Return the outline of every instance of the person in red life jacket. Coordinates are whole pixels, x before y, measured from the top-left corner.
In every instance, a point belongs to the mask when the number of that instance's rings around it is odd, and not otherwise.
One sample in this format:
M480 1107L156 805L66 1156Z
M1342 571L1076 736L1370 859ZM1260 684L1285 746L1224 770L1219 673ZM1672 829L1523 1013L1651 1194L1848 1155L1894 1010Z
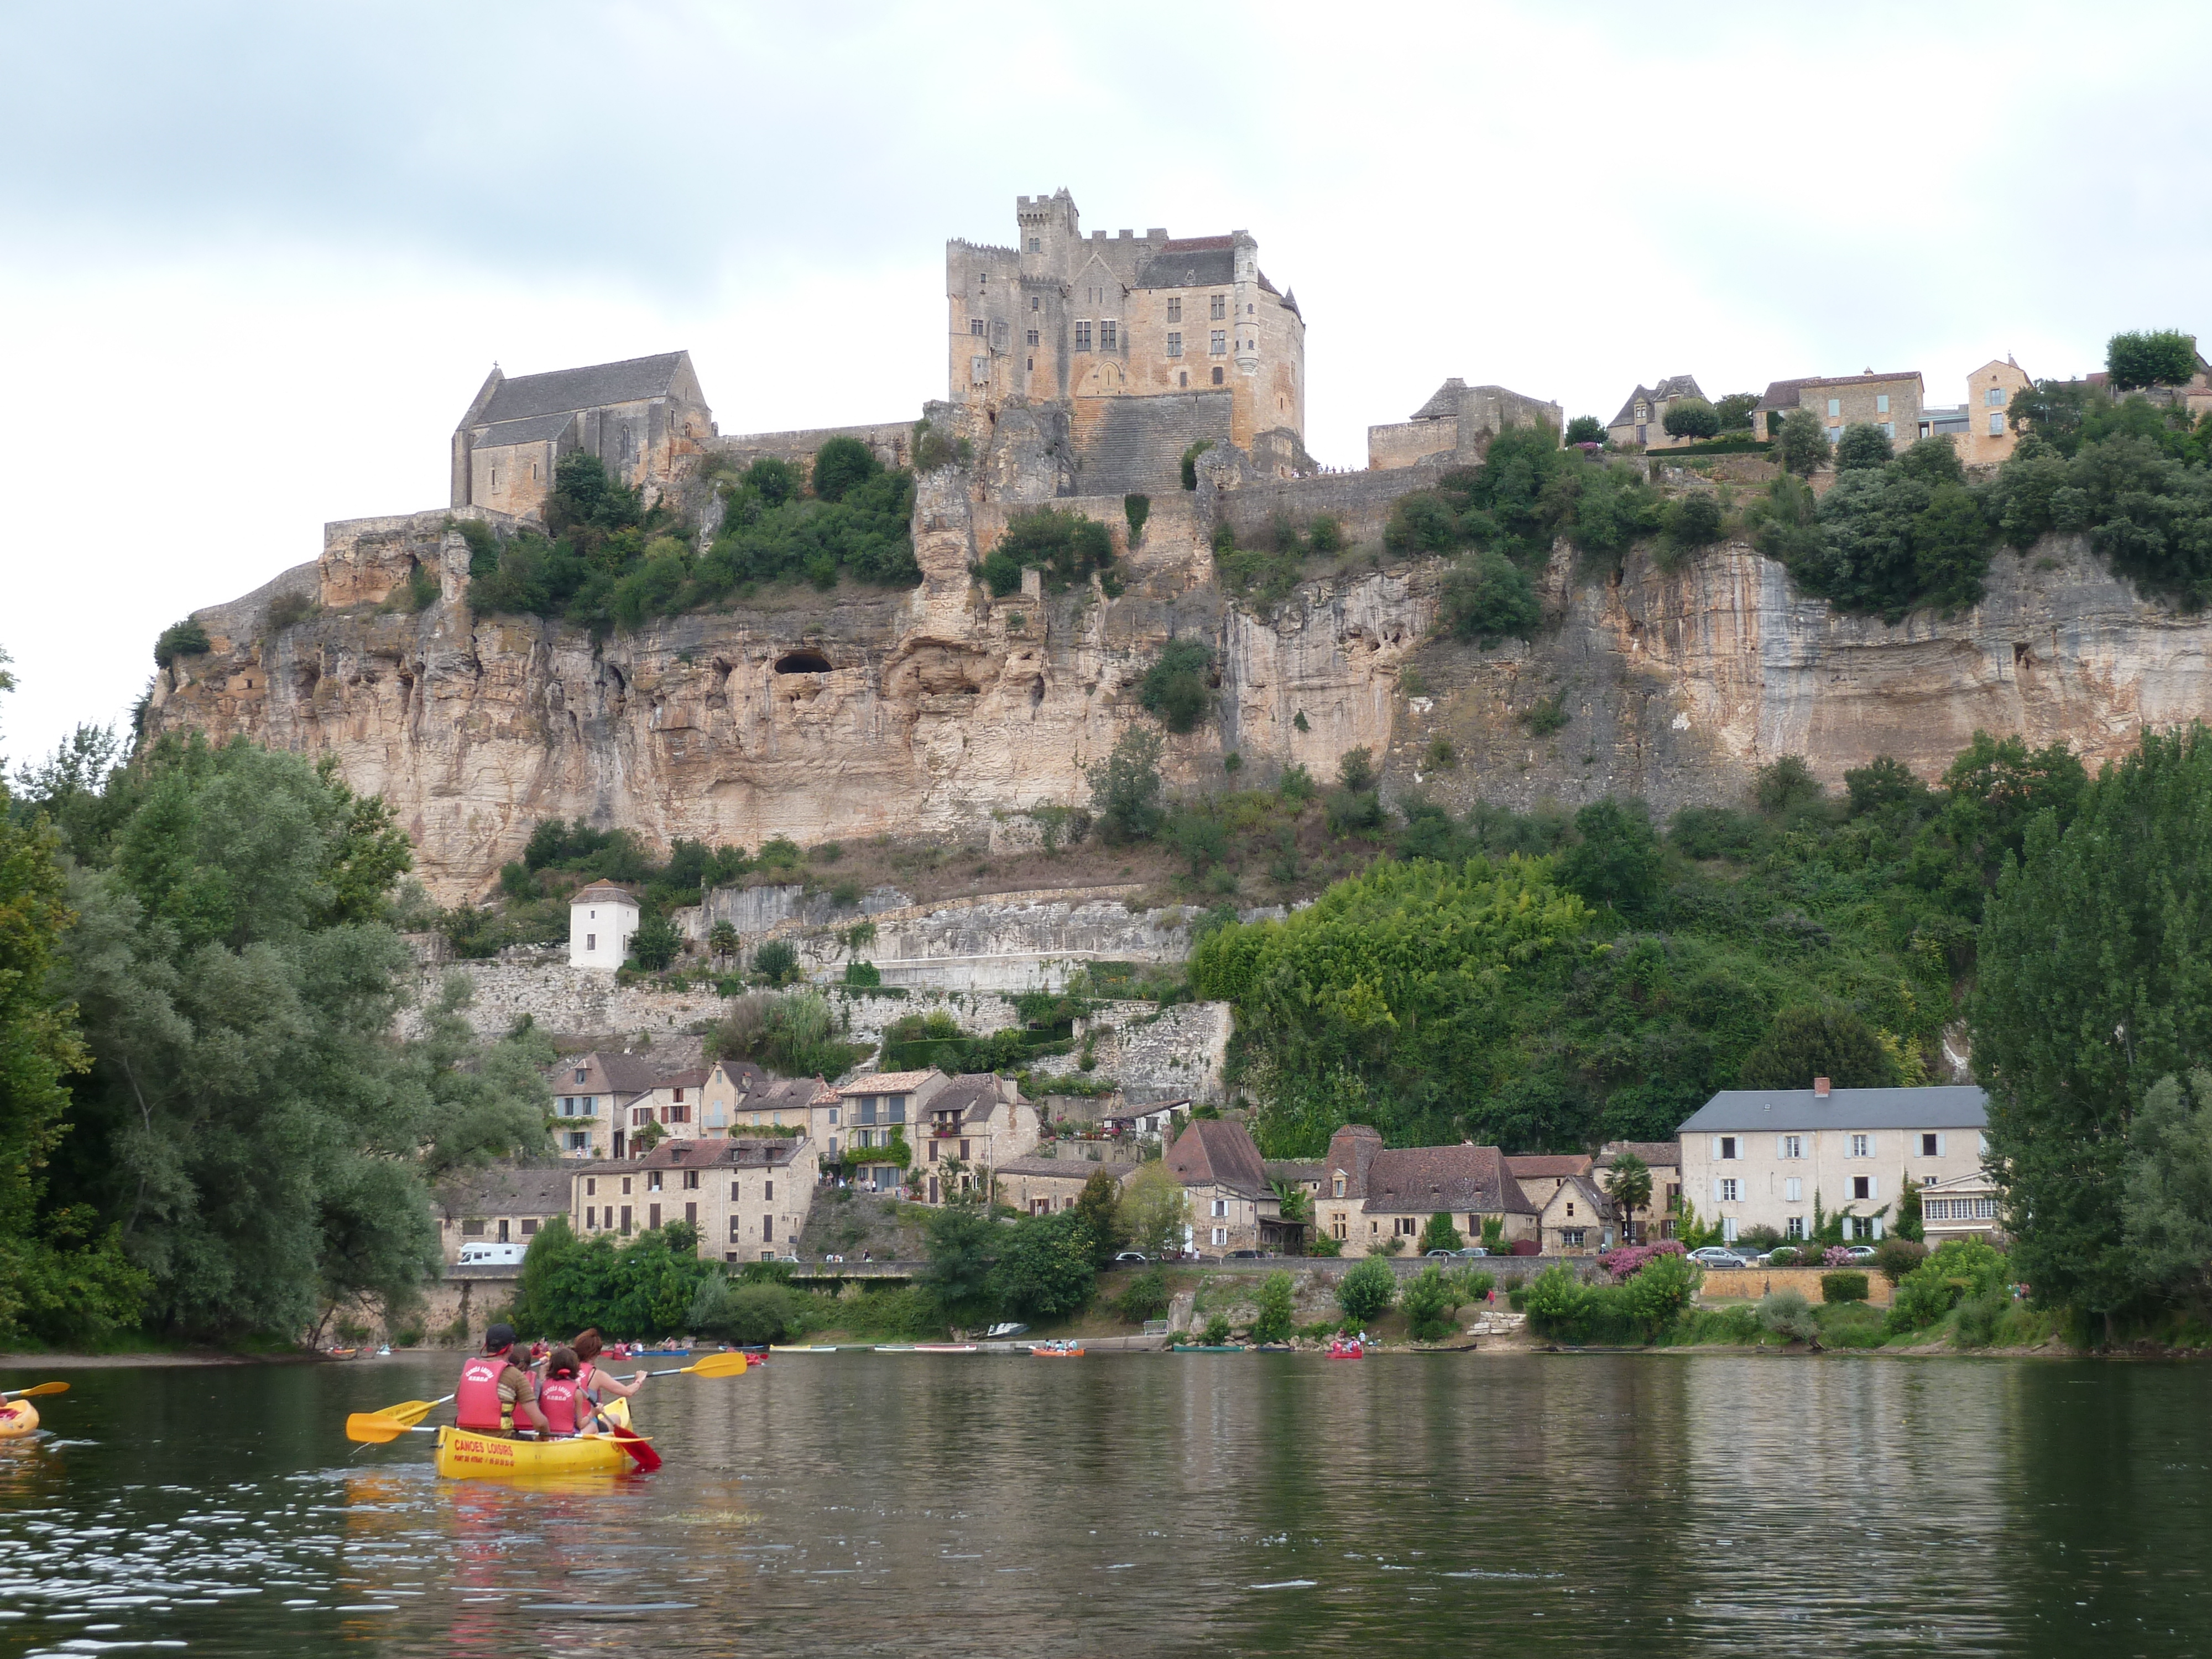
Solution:
M455 1395L456 1426L471 1432L499 1434L529 1429L544 1431L545 1419L537 1403L537 1389L528 1373L512 1363L516 1334L509 1325L497 1322L486 1330L483 1352L465 1361Z
M546 1423L546 1432L554 1438L572 1437L592 1422L597 1402L587 1395L580 1378L580 1363L572 1348L563 1346L554 1348L549 1356L546 1378L538 1389L538 1404Z
M611 1397L630 1398L636 1394L647 1373L641 1367L626 1383L621 1381L596 1364L603 1351L603 1340L596 1328L588 1328L578 1334L570 1346L580 1361L579 1382L597 1400L602 1402Z

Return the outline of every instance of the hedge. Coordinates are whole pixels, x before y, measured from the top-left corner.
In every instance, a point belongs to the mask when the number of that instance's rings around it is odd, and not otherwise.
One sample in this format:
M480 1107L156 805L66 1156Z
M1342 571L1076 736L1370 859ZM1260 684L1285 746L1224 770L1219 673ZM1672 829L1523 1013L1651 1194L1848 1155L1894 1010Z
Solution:
M1820 1280L1823 1303L1832 1304L1867 1301L1869 1295L1869 1277L1865 1272L1840 1271L1823 1273Z

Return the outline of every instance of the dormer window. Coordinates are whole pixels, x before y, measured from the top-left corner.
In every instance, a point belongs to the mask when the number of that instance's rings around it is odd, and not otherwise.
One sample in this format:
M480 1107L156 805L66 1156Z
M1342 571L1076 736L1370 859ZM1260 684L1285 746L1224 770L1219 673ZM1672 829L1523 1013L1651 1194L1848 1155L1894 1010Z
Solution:
M1345 1198L1346 1191L1346 1179L1343 1172L1335 1172L1333 1180L1333 1195L1339 1199Z

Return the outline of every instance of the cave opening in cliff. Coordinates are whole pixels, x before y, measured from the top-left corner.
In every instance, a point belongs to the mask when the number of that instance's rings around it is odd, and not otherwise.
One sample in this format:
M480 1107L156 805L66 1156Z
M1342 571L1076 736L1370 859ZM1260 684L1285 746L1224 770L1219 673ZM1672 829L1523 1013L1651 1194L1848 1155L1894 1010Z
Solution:
M775 662L775 672L781 674L807 673L828 673L832 667L827 658L818 652L801 649L787 653Z

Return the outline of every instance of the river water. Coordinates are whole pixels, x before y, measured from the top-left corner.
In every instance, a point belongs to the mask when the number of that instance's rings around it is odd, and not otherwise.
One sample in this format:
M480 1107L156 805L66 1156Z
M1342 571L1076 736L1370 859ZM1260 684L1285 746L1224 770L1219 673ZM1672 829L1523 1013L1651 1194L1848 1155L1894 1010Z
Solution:
M424 1435L349 1455L345 1413L447 1390L457 1363L409 1358L330 1366L75 1370L39 1443L0 1446L0 1653L179 1650L203 1655L306 1653L1092 1656L1386 1653L1609 1656L1833 1654L2212 1654L2212 1369L2175 1364L1637 1355L1376 1357L1353 1364L1308 1357L1099 1355L1078 1362L846 1352L780 1358L740 1378L649 1382L636 1416L667 1460L663 1470L537 1490L434 1478Z

